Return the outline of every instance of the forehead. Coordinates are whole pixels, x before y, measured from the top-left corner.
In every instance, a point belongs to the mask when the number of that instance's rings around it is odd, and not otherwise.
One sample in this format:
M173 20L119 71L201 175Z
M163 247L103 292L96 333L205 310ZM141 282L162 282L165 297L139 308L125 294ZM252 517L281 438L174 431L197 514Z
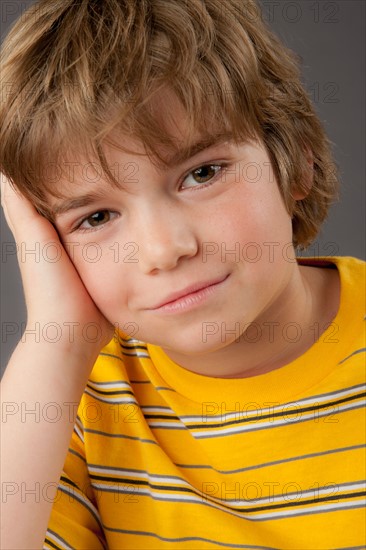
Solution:
M144 157L149 163L149 158L144 151L144 145L136 143L136 151L126 156L118 150L109 151L107 157L108 167L117 183L115 186L107 176L98 162L88 161L89 162L75 161L67 163L68 173L62 180L62 193L55 195L48 194L48 200L54 214L60 214L72 208L83 206L100 198L105 198L106 191L115 187L131 192L134 187L134 183L138 183L139 163L137 155ZM190 159L209 148L213 152L223 151L222 146L227 153L233 144L219 136L211 136L207 138L199 138L193 144L180 148L171 155L167 166L157 167L158 170L177 169ZM55 196L67 200L55 201ZM151 168L147 169L151 175ZM81 191L85 195L80 195Z
M123 181L127 169L131 174L141 158L146 157L159 169L165 169L179 166L206 148L229 141L231 134L218 128L208 116L205 131L192 130L189 117L181 103L172 91L167 90L158 95L150 106L150 111L157 124L169 138L169 144L157 143L154 147L159 156L152 155L143 140L132 134L128 134L119 128L110 132L104 140L102 148L109 174L96 154L79 151L70 147L67 152L60 157L57 163L51 161L47 165L47 176L49 182L57 182L50 194L59 197L69 195L75 185L82 183L89 183L94 189L100 185L114 184L123 187Z

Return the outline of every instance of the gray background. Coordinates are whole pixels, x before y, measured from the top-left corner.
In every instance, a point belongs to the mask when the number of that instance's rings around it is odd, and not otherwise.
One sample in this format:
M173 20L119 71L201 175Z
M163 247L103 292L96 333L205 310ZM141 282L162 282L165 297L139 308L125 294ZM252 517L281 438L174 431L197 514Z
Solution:
M365 70L365 0L299 0L295 1L279 0L262 0L264 17L285 43L301 56L304 80L334 146L335 157L341 173L342 183L341 201L334 205L318 239L308 250L306 255L350 255L365 259ZM2 247L1 268L1 366L4 367L21 334L26 315L20 277L15 256L7 256L6 251L13 241L1 211L1 243ZM5 36L8 28L33 1L8 1L0 0L1 36ZM5 334L6 323L13 323L14 335Z

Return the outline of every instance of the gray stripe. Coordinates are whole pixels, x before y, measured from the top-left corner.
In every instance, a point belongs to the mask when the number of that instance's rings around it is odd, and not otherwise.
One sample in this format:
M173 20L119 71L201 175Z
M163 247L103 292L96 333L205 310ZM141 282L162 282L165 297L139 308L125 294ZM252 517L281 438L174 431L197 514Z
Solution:
M139 487L137 492L131 494L131 490L127 490L128 483L125 484L126 489L117 486L113 487L113 486L100 487L97 482L91 484L96 492L97 491L116 494L125 494L135 498L146 497L150 498L154 501L172 503L201 505L209 507L228 515L233 516L242 520L252 521L252 517L247 513L230 508L229 506L225 506L218 502L206 500L203 495L196 491L192 491L196 497L196 500L193 497L184 499L178 497L171 493L172 498L169 498L152 493L150 487Z
M207 506L240 519L254 522L261 521L265 521L290 517L294 517L316 513L331 513L340 509L360 508L364 505L342 506L335 506L325 509L318 507L313 507L310 511L306 504L303 504L302 510L294 507L290 507L295 513L287 513L288 506L285 510L278 510L271 514L267 514L262 518L257 516L263 514L263 512L260 508L254 512L239 511L223 505L219 502L211 501L203 498L202 494L195 490L193 492L196 497L195 500L193 497L184 499L178 497L168 498L157 494L153 494L150 487L139 487L137 493L135 493L135 497L148 497L155 501L159 501L171 503L192 504ZM118 486L109 486L101 487L97 481L91 484L95 491L117 494L127 494L131 496L131 491L127 489L128 484L125 485L126 489ZM253 513L258 513L256 517ZM296 509L300 511L296 513Z
M216 438L237 435L244 432L249 432L273 428L283 427L285 424L276 424L274 422L272 426L260 426L247 429L247 425L243 426L243 430L237 430L237 428L228 428L228 431L226 433L214 434L208 434L198 435L192 430L190 430L193 436L197 439ZM353 410L365 407L365 402L358 405L355 405L346 409L332 412L331 414L337 414L346 413ZM308 417L310 418L291 420L286 420L285 425L287 425L310 421L313 421L312 417ZM322 414L318 414L317 418L329 415L329 412Z
M185 425L177 426L163 426L158 424L156 425L149 424L149 428L152 430L154 429L173 430L188 430L188 429Z
M116 356L116 355L104 352L100 352L99 355L99 356L103 356L110 357L116 359L120 361L124 361L123 360L120 356Z
M124 399L114 399L105 397L101 397L96 395L89 390L94 388L90 388L88 391L88 389L84 390L84 393L90 396L97 401L104 403L112 404L129 404L138 405L137 401L132 399L131 397ZM96 391L98 390L93 390ZM128 399L130 400L125 400Z
M357 504L349 506L334 507L326 510L319 509L315 509L307 511L297 513L293 514L282 514L279 516L273 516L269 515L264 518L254 518L256 517L249 518L253 521L264 521L282 519L308 515L323 513L331 513L339 511L354 509L360 508L364 508L366 504Z
M61 541L65 546L66 549L69 550L69 549L74 550L74 548L70 546L68 542L64 539L57 533L54 531L50 529L47 529L46 536L47 538L47 533L51 534L52 535L57 539L58 539L57 542Z
M327 451L298 456L299 457L288 458L284 460L277 460L243 468L239 468L236 470L231 470L225 471L221 470L217 470L211 466L188 465L174 464L174 466L186 468L207 469L215 470L217 472L221 474L232 474L265 467L308 458L352 450L366 447L366 445L354 445L351 447L344 447L341 449L334 449ZM140 470L136 468L122 468L115 466L106 466L102 464L97 464L88 462L88 468L100 468L108 472L121 472L121 475L145 474L149 477L155 477L161 479L176 479L180 481L186 481L181 477L168 474L158 474L154 472L150 472L147 470ZM341 487L344 485L353 485L364 482L364 480L359 480L354 482L348 482L337 484L337 487ZM190 487L192 485L187 482Z
M129 380L112 380L105 382L98 382L91 379L89 379L89 382L96 385L101 386L113 384L121 384L129 386L130 385L128 381Z
M211 498L207 495L199 490L191 484L180 478L173 476L155 476L163 478L164 483L169 483L171 478L186 482L182 485L178 485L176 489L181 490L181 495L186 495L185 488L189 488L193 494L197 496L200 500L194 499L190 500L181 498L166 498L153 495L153 488L154 480L150 477L147 487L143 485L133 485L141 495L147 495L156 500L161 500L169 502L194 503L202 504L203 503L216 505L226 511L231 511L242 516L243 513L252 513L243 511L237 508L258 506L258 510L255 510L253 513L261 511L260 505L271 503L283 506L288 502L287 498L294 495L298 496L298 491L294 492L287 492L286 495L274 494L267 497L256 498L251 500L242 498L241 502L238 498L228 499L224 499L215 497ZM99 484L103 483L103 479L94 482L92 484L95 489L107 492L124 493L130 494L131 491L122 489L129 486L129 481L124 479L123 483L117 479L113 481L105 480L104 483L114 483L116 485L99 487ZM359 489L364 488L365 480L340 483L334 483L338 492L343 490L341 489L355 486L363 485ZM303 502L304 505L308 504L306 500L308 496L314 493L313 489L301 490L301 501L296 499L296 502ZM170 495L179 494L179 491L172 493L170 484L165 487L165 495ZM332 488L328 486L320 486L315 490L320 491ZM236 507L231 507L232 503L237 503ZM102 473L107 474L107 472Z
M309 402L313 404L317 402L315 400L326 397L336 397L346 392L350 392L351 390L364 389L366 385L363 383L331 392L316 394L310 397L295 401L292 401L284 403L280 403L272 408L273 412L275 412L289 405L293 405L300 406ZM223 422L228 421L231 414L240 419L240 413L242 412L245 419L251 419L252 417L248 415L248 412L253 412L253 417L256 417L257 411L228 411L224 414L214 415L204 415L208 420L201 425L204 427L209 427L211 422L216 422L221 420ZM202 414L198 415L183 415L178 417L183 420L190 419L194 422L193 418L202 421ZM327 404L331 407L332 402ZM262 411L267 409L260 408ZM225 420L222 420L224 416Z
M86 461L85 457L84 457L79 453L74 450L75 449L69 448L68 451L71 454L73 454L79 458L85 463Z
M176 416L177 420L179 420L179 419L178 415L177 417L175 411L173 410L169 407L158 405L141 405L141 410L148 412L152 409L160 409L160 411L158 412L165 411L166 411Z
M150 477L152 476L163 479L175 479L181 481L185 481L189 485L185 480L178 476L171 475L165 474L157 474L149 472L145 470L133 469L129 469L118 467L106 466L98 464L94 464L88 463L88 467L93 468L100 468L110 472L116 471L127 472L133 474L139 474L137 473L145 474Z
M154 388L158 391L162 390L167 391L177 392L175 391L177 390L173 390L175 389L168 387L158 386Z
M117 438L133 440L151 444L158 445L159 444L155 441L141 438L122 434L113 434L106 432L85 428L84 430L85 432L103 436L113 438Z
M150 358L150 356L149 355L142 352L135 351L137 352L133 353L128 353L123 350L122 351L122 355L130 357L148 358ZM131 349L133 349L132 347Z
M103 486L100 480L91 483L96 492L103 492L115 494L124 494L139 497L148 497L155 501L166 502L168 503L193 504L206 506L241 519L252 521L261 521L267 518L272 519L302 515L308 513L300 511L310 509L305 507L310 503L305 501L301 501L301 507L295 505L288 507L288 501L273 504L275 511L271 514L261 508L260 504L268 505L268 497L256 499L256 502L249 501L246 505L240 503L240 510L229 505L238 499L232 499L224 500L215 498L211 499L206 495L197 490L195 487L190 487L193 494L184 498L181 497L188 494L186 492L174 493L167 491L162 494L154 493L151 486L138 486L132 485L132 488L137 491L131 493L131 485L126 481L120 483L116 481L113 485L107 485ZM326 513L338 509L337 502L332 508L323 509L313 503L311 510L316 510L316 513ZM299 513L285 514L289 508L292 510L300 509ZM356 485L360 482L343 483L339 487L350 485ZM266 517L262 518L252 514L261 515L264 513ZM254 510L247 510L255 506L258 507ZM286 508L279 511L278 506ZM287 496L292 495L296 493L288 493ZM309 489L306 493L313 493ZM328 488L326 487L320 487L319 489ZM273 495L276 497L281 495Z
M357 445L334 449L331 449L326 451L301 455L281 460L272 461L268 462L237 469L225 471L216 469L209 465L186 465L182 464L174 463L174 465L181 468L194 469L210 469L218 473L223 474L230 474L237 473L250 470L258 469L266 467L285 463L300 460L317 457L319 456L336 453L343 452L365 448L366 446L365 444Z
M150 536L166 542L176 542L199 541L207 542L221 546L233 548L241 548L261 550L279 550L273 547L235 544L236 543L221 542L216 540L200 537L193 537L171 538L163 537L155 533L147 531L143 531L127 530L108 527L105 524L104 529L112 532L116 532L125 534L143 536Z
M339 365L346 361L353 356L359 353L366 351L366 348L361 348L357 350L356 350L349 355L338 363L338 365Z
M71 486L70 486L66 484L66 487L60 483L58 489L63 492L68 496L72 495L72 499L73 498L79 502L93 517L97 523L102 532L103 530L102 523L100 518L92 507L87 505L86 503L80 496L76 491L76 489L73 485ZM85 499L87 500L87 498L85 495Z

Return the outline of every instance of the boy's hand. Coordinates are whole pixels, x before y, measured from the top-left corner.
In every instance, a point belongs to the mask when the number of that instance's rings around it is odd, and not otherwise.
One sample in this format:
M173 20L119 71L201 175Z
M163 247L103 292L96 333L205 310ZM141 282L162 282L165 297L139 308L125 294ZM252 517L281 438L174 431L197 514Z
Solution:
M70 413L69 404L79 403L99 351L113 336L113 327L100 312L89 295L58 237L57 231L47 219L40 215L31 203L23 196L0 173L2 203L7 221L16 241L19 263L25 294L28 315L26 331L11 357L1 382L1 400L6 412L9 405L15 413L3 415L1 428L2 440L2 477L4 482L15 486L40 487L57 486L62 470L76 417L76 408ZM1 517L1 546L11 550L42 548L45 537L53 499L23 499L22 492L18 491L4 504ZM49 403L57 404L62 413L55 423L43 415L35 421L25 421L20 413L20 404L33 411L37 405L41 411ZM24 254L24 248L33 253ZM85 326L92 327L85 333ZM20 528L14 529L15 524Z
M33 205L1 174L1 200L7 222L13 234L17 246L18 258L25 295L27 310L27 328L33 332L36 326L41 343L51 342L55 348L77 352L95 355L113 337L113 327L105 318L91 299L59 238L56 230L48 220L39 214ZM25 249L33 253L24 254Z

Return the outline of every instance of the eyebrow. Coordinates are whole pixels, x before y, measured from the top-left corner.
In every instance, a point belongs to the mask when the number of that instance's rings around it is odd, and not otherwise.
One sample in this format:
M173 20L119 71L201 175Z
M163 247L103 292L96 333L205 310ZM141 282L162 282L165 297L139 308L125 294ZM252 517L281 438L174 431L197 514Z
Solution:
M51 208L51 212L53 217L63 214L71 210L83 207L90 205L103 198L105 198L105 195L99 192L91 192L74 198L66 199L57 204Z
M216 146L222 145L224 143L229 141L228 135L220 133L218 134L212 134L207 137L203 138L191 145L186 147L181 147L172 155L165 160L166 164L170 167L182 164L206 149Z
M189 146L180 148L172 155L165 160L165 164L169 167L178 166L182 164L197 155L201 152L212 147L221 145L229 141L228 135L224 135L222 134L213 134L205 138L203 138ZM63 200L51 208L52 217L54 218L72 210L91 205L97 201L105 198L105 194L97 191L93 192L90 192L80 196Z

